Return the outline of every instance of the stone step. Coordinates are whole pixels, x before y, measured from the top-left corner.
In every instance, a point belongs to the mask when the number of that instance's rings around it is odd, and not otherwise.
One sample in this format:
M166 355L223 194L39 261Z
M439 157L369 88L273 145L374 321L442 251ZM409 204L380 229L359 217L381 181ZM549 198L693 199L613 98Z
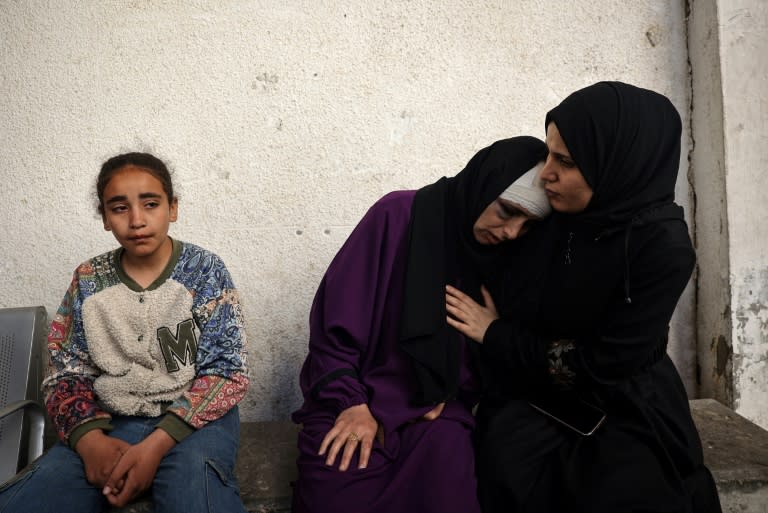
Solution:
M768 513L768 432L715 400L711 399L691 400L691 411L699 432L704 452L704 459L717 484L724 513Z
M244 504L249 512L268 513L290 513L290 501L292 493L291 483L296 477L296 459L298 455L297 442L298 426L289 421L274 421L272 422L245 422L241 424L241 441L236 469Z
M239 482L241 495L247 511L251 513L290 513L292 492L291 483L296 477L297 439L299 427L289 421L271 421L267 422L242 422L240 429L240 446L235 471ZM112 508L110 513L153 513L151 500L144 499L123 508Z

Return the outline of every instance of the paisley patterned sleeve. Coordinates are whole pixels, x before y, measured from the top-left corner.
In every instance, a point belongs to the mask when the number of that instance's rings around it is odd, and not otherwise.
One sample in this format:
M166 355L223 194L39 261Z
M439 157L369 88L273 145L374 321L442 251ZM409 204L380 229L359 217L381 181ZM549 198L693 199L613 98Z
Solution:
M242 310L237 292L228 272L219 258L214 257L203 288L196 290L196 304L193 313L201 332L196 357L196 376L189 390L173 403L168 410L196 429L223 416L245 396L249 382L246 366L246 339Z
M79 266L51 324L47 341L49 361L46 377L42 385L45 401L46 409L60 439L66 442L74 430L86 422L98 419L111 419L110 415L98 406L93 389L93 381L100 373L90 359L82 325L81 310L82 304L81 283L88 283L88 276L93 274L90 264L86 263Z

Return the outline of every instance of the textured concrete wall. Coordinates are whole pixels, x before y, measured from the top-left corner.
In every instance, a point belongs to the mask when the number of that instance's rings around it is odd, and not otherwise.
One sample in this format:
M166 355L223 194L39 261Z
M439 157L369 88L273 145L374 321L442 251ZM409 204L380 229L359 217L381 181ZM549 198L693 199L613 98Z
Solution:
M715 397L764 427L768 427L768 410L765 399L768 389L768 227L768 205L764 199L768 178L764 171L768 165L768 62L765 58L768 48L768 3L763 0L704 0L693 3L690 19L690 57L692 72L692 131L695 142L691 162L692 181L695 191L696 235L699 258L697 325L700 350L702 395Z
M719 49L720 45L720 33L718 26L717 0L701 0L695 2L689 17L689 42L692 77L692 137L694 141L689 172L695 195L695 243L697 248L698 268L696 287L696 313L701 393L702 397L712 397L727 405L733 405L730 296L728 228L726 200L725 151L724 143L723 100Z
M248 421L285 417L300 402L295 379L306 350L307 316L314 291L328 262L367 207L388 190L417 187L460 170L473 152L499 138L525 133L542 136L544 114L570 91L601 79L621 79L669 94L688 126L689 86L683 3L662 1L579 0L559 5L533 0L504 1L314 2L135 0L130 1L8 0L0 2L0 109L1 237L0 256L0 307L42 303L53 313L78 262L116 245L95 214L92 183L102 160L125 150L152 150L173 166L181 197L179 220L171 235L209 247L224 258L245 298L253 386L242 412ZM673 356L693 391L693 293L687 291L673 324ZM689 136L686 131L678 198L688 206L687 156Z
M749 0L721 0L719 10L724 107L725 165L730 270L732 342L733 346L733 404L736 411L768 429L768 409L765 404L768 393L768 243L768 204L765 200L765 192L768 188L768 111L768 35L768 2Z
M696 241L699 260L697 287L697 325L702 395L714 397L764 427L768 427L768 299L768 225L768 209L763 192L768 186L768 178L764 171L768 163L767 145L768 141L768 64L764 58L768 48L768 3L763 0L705 0L692 3L689 30L690 59L692 72L692 132L695 142L691 158L691 173L695 196Z

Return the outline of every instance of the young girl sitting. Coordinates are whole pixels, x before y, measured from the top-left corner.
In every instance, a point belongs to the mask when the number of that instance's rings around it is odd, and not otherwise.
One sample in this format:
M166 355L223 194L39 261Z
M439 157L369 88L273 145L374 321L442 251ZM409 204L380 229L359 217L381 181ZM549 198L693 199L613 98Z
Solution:
M245 365L245 334L238 294L221 258L199 247L169 238L169 224L177 219L178 202L165 163L146 153L127 153L104 162L96 184L99 206L105 230L112 232L121 247L84 262L78 268L51 325L48 341L50 367L43 384L47 409L61 441L0 491L0 511L98 512L129 503L151 488L156 511L173 512L209 511L210 504L220 511L244 511L233 472L239 440L238 403L246 393L248 382Z

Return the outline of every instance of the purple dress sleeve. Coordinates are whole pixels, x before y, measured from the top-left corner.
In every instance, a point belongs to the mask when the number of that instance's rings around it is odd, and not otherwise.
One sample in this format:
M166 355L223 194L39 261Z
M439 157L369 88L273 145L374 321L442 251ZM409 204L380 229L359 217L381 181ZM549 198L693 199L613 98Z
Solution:
M391 336L392 313L399 317L399 313L392 310L387 297L402 289L402 274L394 264L403 258L398 254L403 253L413 193L404 191L389 194L372 206L350 235L329 266L316 293L310 315L309 353L302 369L300 383L307 402L318 403L335 414L351 406L369 402L370 389L364 385L364 376L369 367L370 352L384 337Z
M310 315L309 353L302 368L300 382L305 404L292 416L295 422L305 424L311 418L335 419L342 410L365 402L387 433L425 414L432 407L412 405L416 385L410 361L399 345L400 321L402 314L409 220L415 191L396 191L385 196L373 205L353 231L331 263L317 291ZM472 425L471 404L459 406L451 404L443 413L443 417L451 417L468 425ZM465 360L460 371L464 387L474 388L474 379Z
M417 385L411 362L399 344L407 257L410 214L415 190L390 193L373 205L351 234L330 265L318 289L310 315L309 351L299 379L305 402L291 419L303 425L298 437L298 477L294 487L293 510L297 513L316 511L319 503L328 511L343 513L382 511L407 511L409 506L423 502L425 490L442 490L425 510L478 512L471 433L474 423L470 405L459 399L448 401L439 419L428 422L415 421L432 408L412 405ZM383 432L383 440L374 439L368 469L357 469L357 454L352 455L351 471L341 473L328 466L318 450L342 409L361 403L366 403ZM470 386L472 376L469 367L463 365L460 374ZM423 472L433 468L450 470L444 472Z

